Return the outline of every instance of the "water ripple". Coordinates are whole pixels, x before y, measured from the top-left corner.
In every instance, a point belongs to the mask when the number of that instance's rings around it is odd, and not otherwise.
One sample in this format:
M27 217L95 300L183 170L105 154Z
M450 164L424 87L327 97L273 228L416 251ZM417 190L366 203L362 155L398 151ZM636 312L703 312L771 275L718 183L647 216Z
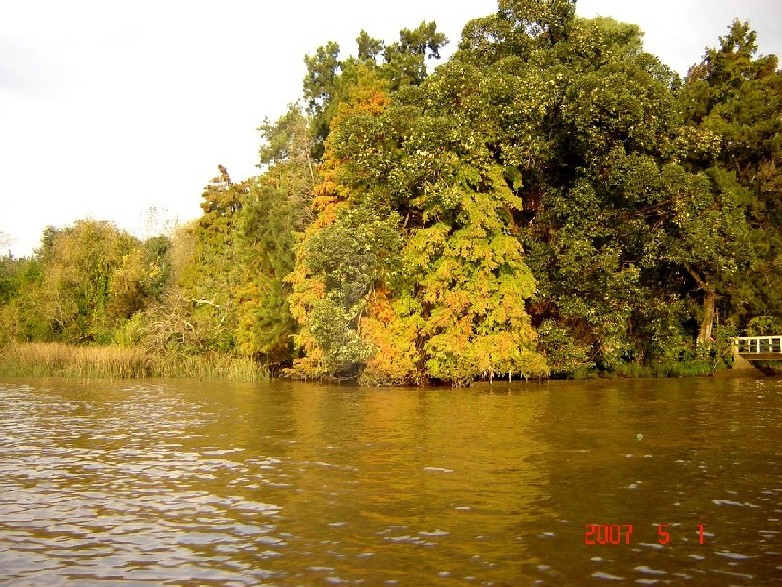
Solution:
M782 412L782 386L769 381L756 403L728 385L712 394L713 381L688 383L687 393L669 394L670 382L580 384L587 393L559 394L539 386L509 393L334 389L309 386L296 393L275 387L226 389L224 385L88 384L48 381L38 386L0 383L0 563L3 585L276 585L492 585L616 583L709 585L722 580L737 585L764 584L779 572L779 522L782 517L782 482L779 451L770 431ZM629 543L585 546L582 520L635 526ZM667 524L671 542L658 544L658 524ZM644 450L638 450L637 431L643 430Z

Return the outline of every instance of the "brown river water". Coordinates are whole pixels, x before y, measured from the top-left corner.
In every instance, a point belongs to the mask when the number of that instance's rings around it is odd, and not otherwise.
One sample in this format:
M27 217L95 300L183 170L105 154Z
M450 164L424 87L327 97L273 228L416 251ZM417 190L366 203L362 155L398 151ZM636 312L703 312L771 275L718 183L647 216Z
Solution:
M771 585L782 580L782 379L745 377L496 384L464 389L367 389L274 381L258 384L189 381L83 382L60 380L0 380L0 585L304 585L424 586L491 585Z

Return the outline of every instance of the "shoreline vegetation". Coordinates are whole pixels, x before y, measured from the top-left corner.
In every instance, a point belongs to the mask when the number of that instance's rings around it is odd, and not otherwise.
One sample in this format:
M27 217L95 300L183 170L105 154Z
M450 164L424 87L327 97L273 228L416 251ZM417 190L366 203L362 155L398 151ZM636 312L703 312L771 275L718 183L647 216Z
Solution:
M776 55L759 55L756 34L746 22L734 21L683 78L645 50L640 27L605 17L578 18L574 0L499 0L497 12L467 22L452 58L432 69L448 41L432 21L400 31L398 40L384 41L361 31L351 55L331 41L307 57L301 95L278 120L262 122L258 176L235 183L224 166L202 191L201 217L166 234L140 240L108 222L88 219L44 230L40 248L28 259L0 258L0 369L7 373L81 376L220 377L249 380L275 375L310 381L353 381L365 386L468 385L478 381L556 378L649 377L710 374L729 365L732 336L782 334L782 75Z
M57 377L83 379L124 379L169 378L222 379L234 382L256 382L270 379L275 376L269 366L261 364L251 358L234 357L218 353L209 353L202 356L168 356L146 351L138 347L72 345L64 343L26 343L10 342L0 348L0 377ZM696 360L677 361L664 365L623 364L616 372L583 371L570 374L569 379L618 378L656 378L712 375L718 371L731 368L726 357L719 358L709 357ZM764 363L759 369L768 374L778 373ZM325 382L335 382L340 380L333 378ZM496 378L500 384L504 379Z
M202 356L164 356L147 352L140 348L128 348L117 346L80 346L61 343L20 343L12 342L0 348L0 377L59 377L85 379L187 378L206 379L223 379L236 382L255 382L269 378L269 369L251 359L234 357L213 353Z

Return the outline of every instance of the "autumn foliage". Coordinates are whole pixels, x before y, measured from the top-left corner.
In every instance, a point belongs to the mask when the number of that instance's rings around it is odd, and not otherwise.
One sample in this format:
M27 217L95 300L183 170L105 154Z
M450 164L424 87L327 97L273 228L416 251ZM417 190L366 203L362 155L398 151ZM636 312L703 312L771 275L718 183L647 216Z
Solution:
M684 80L644 49L639 27L608 18L578 19L572 0L500 0L496 13L468 22L452 59L432 69L447 41L432 22L400 31L399 40L387 43L360 31L355 54L344 58L337 43L329 43L308 56L302 97L276 121L261 124L260 176L236 183L222 166L203 192L202 217L172 234L143 242L107 223L83 221L64 229L48 229L35 258L0 262L0 343L16 340L122 345L181 360L214 352L263 364L272 373L317 380L355 380L367 385L469 384L480 379L707 373L723 365L730 335L776 333L782 326L782 214L779 209L782 114L782 79L775 56L758 56L756 36L747 23L734 22Z

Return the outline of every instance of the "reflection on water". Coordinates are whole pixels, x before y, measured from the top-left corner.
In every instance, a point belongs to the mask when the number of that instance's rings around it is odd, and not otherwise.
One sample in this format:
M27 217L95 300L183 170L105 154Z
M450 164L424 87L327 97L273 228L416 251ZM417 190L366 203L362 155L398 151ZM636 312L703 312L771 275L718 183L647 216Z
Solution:
M276 382L257 385L190 382L115 383L48 380L0 382L0 581L16 585L165 584L180 585L563 585L617 583L649 585L763 585L782 576L782 433L782 381L771 379L692 379L669 381L603 381L505 385L464 390L357 389ZM584 544L587 524L625 526L621 544Z

